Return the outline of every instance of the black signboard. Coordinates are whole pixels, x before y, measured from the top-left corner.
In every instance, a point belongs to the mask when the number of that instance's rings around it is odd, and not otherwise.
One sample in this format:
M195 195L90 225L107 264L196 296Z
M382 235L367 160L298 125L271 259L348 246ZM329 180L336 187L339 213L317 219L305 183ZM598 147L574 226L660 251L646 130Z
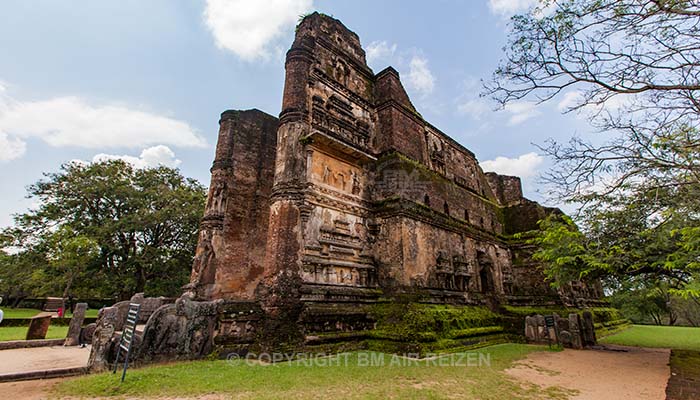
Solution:
M129 358L134 337L136 333L136 326L139 320L140 304L130 303L119 345L118 344L116 357L114 365L113 373L116 373L119 363L119 359L120 353L124 352L124 365L121 380L123 382L125 378L129 363Z
M558 328L556 324L554 315L546 315L544 317L546 329L546 335L549 341L550 349L552 342L552 338L550 334L550 328L554 330L554 339L557 345L560 345L559 338L559 332Z
M544 316L546 328L553 328L555 325L555 320L553 315L546 315L548 316Z

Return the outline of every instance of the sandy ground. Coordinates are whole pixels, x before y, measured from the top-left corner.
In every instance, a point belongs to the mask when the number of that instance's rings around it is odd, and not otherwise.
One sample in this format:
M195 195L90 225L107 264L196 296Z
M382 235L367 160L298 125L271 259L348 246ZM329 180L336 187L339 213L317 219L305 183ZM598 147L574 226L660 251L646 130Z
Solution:
M42 347L22 349L4 350L0 351L0 374L35 371L62 368L69 368L86 366L90 352L90 347L80 348L76 346L69 347L55 346L50 347Z
M5 398L16 400L44 400L49 398L47 393L51 387L65 378L58 378L56 379L40 380L14 382L0 383L0 393L7 394L11 394L11 396L6 396Z
M615 400L624 399L647 400L665 400L665 389L670 373L669 363L670 349L651 349L614 346L606 346L611 350L565 350L561 352L543 352L531 353L526 359L519 362L512 368L506 371L510 376L545 387L556 386L579 391L571 400ZM611 351L613 349L625 351Z

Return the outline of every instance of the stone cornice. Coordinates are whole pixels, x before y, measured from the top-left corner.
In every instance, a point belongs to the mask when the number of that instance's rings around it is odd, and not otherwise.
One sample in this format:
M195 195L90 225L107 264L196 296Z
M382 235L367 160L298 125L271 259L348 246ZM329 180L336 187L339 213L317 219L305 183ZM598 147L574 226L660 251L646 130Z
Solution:
M476 239L505 247L508 247L508 243L498 236L482 230L466 222L447 215L410 200L402 198L394 198L375 203L375 208L373 212L375 217L383 218L395 216L403 216L426 223L439 228L461 234Z

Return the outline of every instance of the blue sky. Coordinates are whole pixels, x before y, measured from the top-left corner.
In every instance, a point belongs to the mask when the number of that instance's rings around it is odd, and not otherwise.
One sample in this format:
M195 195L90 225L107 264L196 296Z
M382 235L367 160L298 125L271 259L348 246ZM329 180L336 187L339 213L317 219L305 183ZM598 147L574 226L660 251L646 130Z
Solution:
M498 112L493 102L479 97L481 79L488 79L498 63L506 42L508 18L534 4L533 0L410 1L250 0L157 0L83 1L59 2L48 0L3 0L0 11L0 227L11 224L11 215L32 206L32 200L25 199L26 187L67 161L122 157L139 166L163 164L179 167L184 175L208 184L220 113L227 109L257 108L276 116L279 112L284 78L284 54L292 40L298 16L314 9L334 16L359 35L375 73L392 64L398 71L416 107L426 119L473 151L486 170L523 176L526 195L541 202L547 198L536 177L549 166L532 143L543 143L548 137L565 140L574 134L585 134L590 130L581 116L560 113L572 94L542 105L522 101Z

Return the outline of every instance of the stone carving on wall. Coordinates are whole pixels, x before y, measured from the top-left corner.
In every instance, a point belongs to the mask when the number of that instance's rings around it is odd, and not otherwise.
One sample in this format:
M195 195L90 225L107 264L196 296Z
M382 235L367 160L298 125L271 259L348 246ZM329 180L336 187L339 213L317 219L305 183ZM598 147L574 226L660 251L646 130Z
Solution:
M173 304L164 305L154 312L144 328L143 333L143 343L140 347L136 359L141 360L156 360L162 358L172 358L184 359L199 358L211 352L213 345L213 335L219 306L223 301L200 302L192 301L187 295L183 295Z
M445 158L442 143L440 147L434 142L433 144L433 148L430 154L430 157L434 167L437 171L443 174L446 172L445 165Z
M204 284L212 283L214 266L213 261L216 256L213 244L212 242L213 234L210 230L204 229L200 233L200 239L197 253L195 256L193 264L191 277L189 286L187 285L188 289L195 289Z
M345 86L347 86L348 82L349 69L343 62L339 60L335 60L334 72L334 76L335 80Z
M216 335L227 338L228 341L239 342L249 342L254 340L257 329L256 328L258 320L257 316L251 315L246 315L240 316L236 315L234 319L223 319L219 321L219 326Z
M581 349L588 346L596 345L595 331L591 312L584 311L583 318L577 313L570 313L568 318L563 318L555 313L552 315L557 329L546 327L544 316L540 315L529 316L525 318L525 335L528 342L545 344L550 343L558 343L567 348Z
M353 196L360 196L362 192L362 170L358 167L335 158L319 151L314 151L310 158L310 168L312 172L310 178L311 182L317 182L352 196L341 197L344 199L348 199L353 203L358 200ZM315 189L322 192L324 188L317 186ZM341 196L338 193L335 197Z
M318 247L312 246L307 246L303 266L303 280L310 283L352 286L371 287L376 285L376 272L373 259L366 251L366 237L366 229L363 224L357 223L352 225L341 216L320 227L318 233Z
M479 272L479 280L480 288L483 293L492 293L495 289L494 283L493 268L493 262L484 251L479 250L477 253L477 260Z
M353 108L352 104L336 95L333 95L326 100L317 95L312 97L312 126L316 129L342 142L365 151L367 150L369 135L369 124L356 118L352 112Z
M454 255L451 259L446 251L439 251L436 259L436 263L434 269L430 274L428 281L429 286L434 288L459 291L463 292L469 290L469 283L472 275L470 263L461 255Z
M472 267L462 254L453 256L453 260L455 280L455 289L460 291L464 291L468 290L471 276L472 274Z
M331 181L331 171L328 165L324 165L322 180L323 183L329 184L333 183Z
M356 195L360 193L360 180L358 175L355 171L351 171L352 190L351 188L351 190L352 194Z
M512 270L508 269L504 271L502 280L505 294L509 295L513 293L513 284L514 286Z
M226 182L218 181L212 186L211 194L208 199L206 207L205 213L210 214L224 214L226 207L226 192L227 186Z

